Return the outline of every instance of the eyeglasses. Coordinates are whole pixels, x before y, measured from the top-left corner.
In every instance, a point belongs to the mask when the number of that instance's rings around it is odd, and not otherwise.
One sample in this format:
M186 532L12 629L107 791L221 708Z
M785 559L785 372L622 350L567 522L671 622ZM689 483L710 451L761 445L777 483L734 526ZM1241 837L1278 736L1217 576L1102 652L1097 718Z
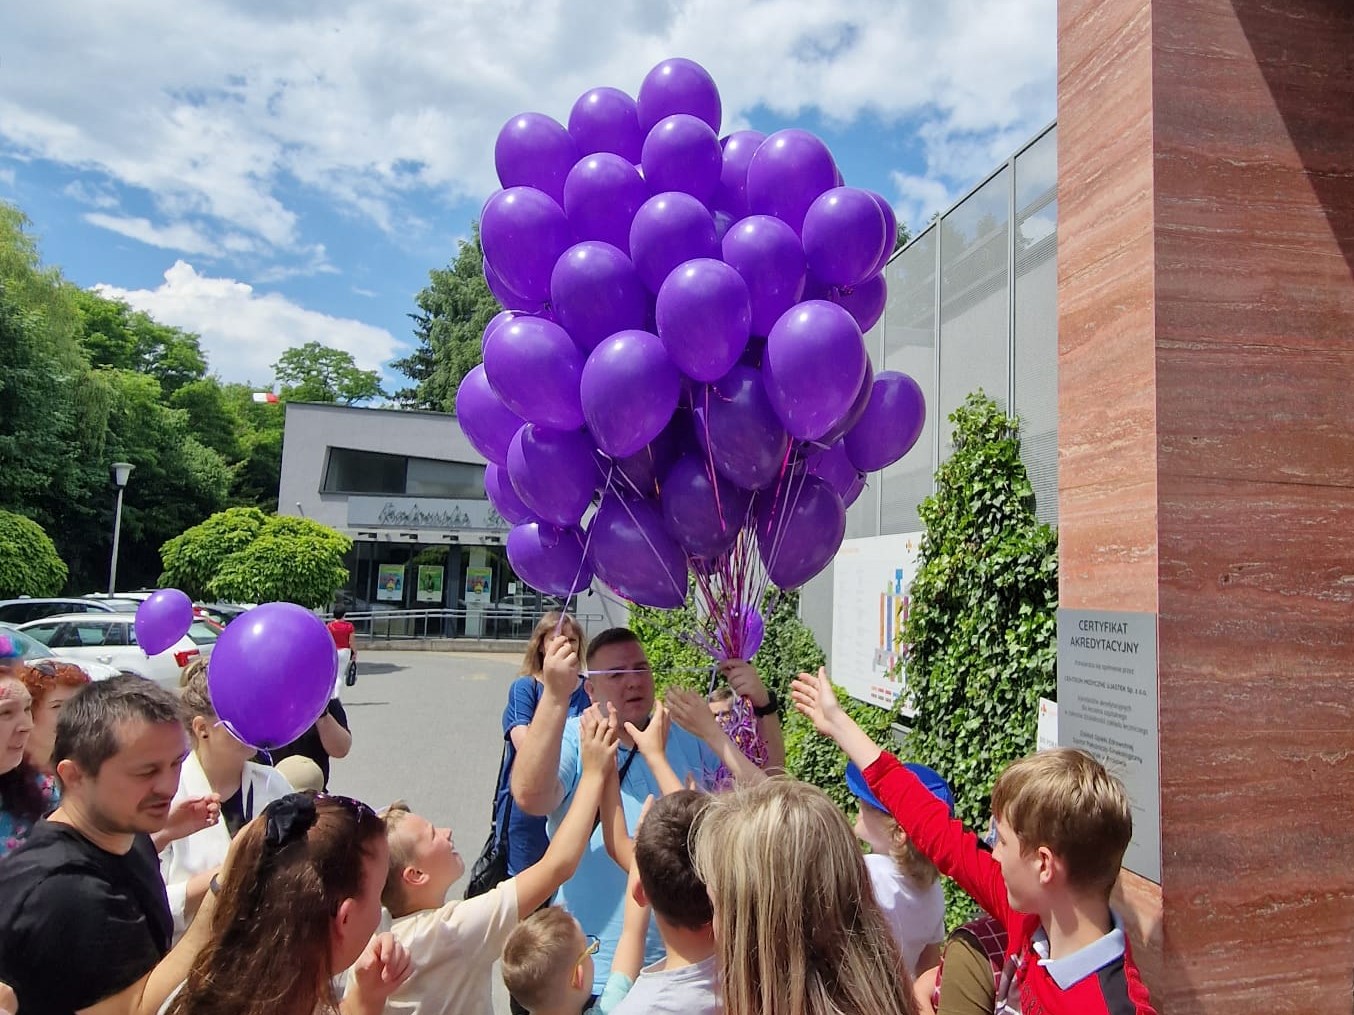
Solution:
M575 966L581 966L584 961L588 956L597 954L600 948L600 938L595 935L587 935L588 946L579 957Z

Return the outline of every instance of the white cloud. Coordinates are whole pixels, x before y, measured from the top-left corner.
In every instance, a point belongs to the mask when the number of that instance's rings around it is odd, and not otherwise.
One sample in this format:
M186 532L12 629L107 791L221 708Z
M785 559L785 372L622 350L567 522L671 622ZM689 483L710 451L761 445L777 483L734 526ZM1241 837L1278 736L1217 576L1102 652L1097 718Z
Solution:
M14 184L16 179L16 173L13 168L5 167L0 167L0 184L11 188Z
M501 4L407 0L378 4L183 4L160 0L100 0L71 19L62 4L20 4L8 13L0 134L18 156L46 158L95 173L151 196L157 216L149 234L163 237L182 224L218 223L212 235L238 234L283 255L306 249L299 213L286 196L298 184L397 235L428 229L409 197L454 201L492 189L492 144L500 124L517 111L535 108L565 120L572 98L593 85L610 84L635 92L649 66L675 53L702 61L722 87L726 122L737 123L760 104L788 117L813 107L844 123L868 111L888 123L921 119L928 177L963 186L991 165L994 138L999 158L1053 115L1056 0L843 0L830 6L815 0L688 0L684 2L548 0Z
M63 195L81 204L105 210L110 210L118 208L119 202L117 197L110 187L83 180L74 180L61 190Z
M266 383L272 378L272 365L286 349L313 341L350 352L361 368L378 370L401 349L396 339L385 329L307 309L276 293L260 293L247 283L199 274L192 265L180 260L164 273L164 283L153 290L128 290L106 285L94 286L101 295L124 301L161 322L200 334L212 370L226 380Z
M141 217L122 217L96 212L83 215L85 222L152 246L193 254L217 255L219 248L196 227L186 222L180 222L160 227Z

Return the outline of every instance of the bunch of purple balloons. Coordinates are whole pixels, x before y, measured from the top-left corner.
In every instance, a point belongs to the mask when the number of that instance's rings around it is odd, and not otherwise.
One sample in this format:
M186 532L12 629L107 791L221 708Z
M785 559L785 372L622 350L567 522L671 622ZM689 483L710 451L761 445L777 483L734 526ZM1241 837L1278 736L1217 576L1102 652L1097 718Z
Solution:
M685 602L689 573L727 615L756 606L762 593L742 556L760 559L760 572L781 588L796 588L826 566L842 541L846 511L870 473L902 458L921 433L925 411L918 384L900 372L873 373L862 336L883 313L887 288L882 272L894 246L897 222L886 199L845 185L825 143L804 130L739 131L720 138L721 100L712 76L690 60L670 59L647 74L635 99L614 88L595 88L577 99L564 126L542 113L524 113L505 124L494 148L501 189L485 203L480 224L486 280L505 309L484 330L482 363L463 380L455 404L464 433L488 461L487 496L513 528L506 547L516 573L540 591L562 596L583 590L595 575L629 601L668 609Z

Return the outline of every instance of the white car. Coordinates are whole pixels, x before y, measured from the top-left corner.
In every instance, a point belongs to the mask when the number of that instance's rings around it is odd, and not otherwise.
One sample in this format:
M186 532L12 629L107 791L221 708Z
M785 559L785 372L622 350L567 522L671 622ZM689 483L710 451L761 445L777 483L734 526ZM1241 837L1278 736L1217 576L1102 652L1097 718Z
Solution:
M170 690L178 688L181 669L197 656L209 657L218 634L213 626L201 620L194 620L188 633L169 649L149 657L136 643L133 614L71 614L45 618L19 626L20 632L44 644L56 654L79 664L89 661L111 666L119 671L151 679Z
M75 659L71 657L54 653L37 639L20 633L17 628L7 624L0 624L0 631L12 637L20 651L22 659L26 662L32 662L43 659L52 659L59 662L70 663L79 667L94 681L103 680L120 674L116 668L93 661Z

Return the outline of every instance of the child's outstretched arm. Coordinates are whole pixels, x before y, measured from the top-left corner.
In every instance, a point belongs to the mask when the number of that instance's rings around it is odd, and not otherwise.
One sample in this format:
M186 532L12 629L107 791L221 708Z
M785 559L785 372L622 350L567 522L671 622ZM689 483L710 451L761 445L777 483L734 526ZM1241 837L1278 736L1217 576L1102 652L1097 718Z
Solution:
M666 794L678 791L684 788L667 758L666 749L671 720L664 703L657 700L649 723L642 729L627 721L625 728L643 757L659 786L661 793Z
M817 731L833 739L856 765L864 772L883 752L840 706L825 668L821 667L815 677L803 672L792 682L791 695L797 709L810 720Z
M635 890L639 883L638 865L632 863L626 887L625 912L622 932L614 955L612 967L613 972L621 972L632 980L637 978L642 968L650 915L649 906L639 904Z
M580 744L582 771L571 804L541 860L521 872L515 879L519 914L531 914L575 873L593 832L608 768L614 775L617 744L614 732L590 709L580 717Z
M737 782L745 786L764 780L767 775L747 758L719 725L704 698L694 692L674 687L667 692L667 703L675 721L688 732L704 741Z

